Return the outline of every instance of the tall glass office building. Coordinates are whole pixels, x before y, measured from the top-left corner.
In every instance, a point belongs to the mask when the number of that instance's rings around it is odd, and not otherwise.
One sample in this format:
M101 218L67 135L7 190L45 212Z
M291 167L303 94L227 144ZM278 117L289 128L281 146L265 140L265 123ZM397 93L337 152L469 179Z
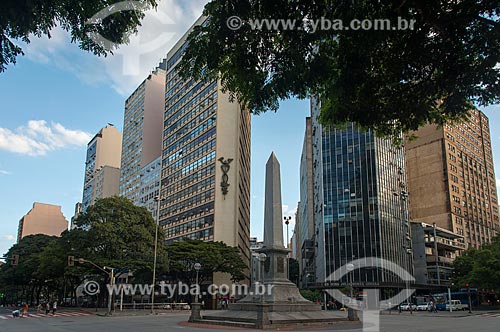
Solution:
M404 148L393 145L391 141L375 137L371 131L362 131L352 124L343 129L325 128L317 122L320 106L313 98L311 106L313 126L312 130L314 198L314 214L317 246L316 255L316 282L334 281L330 274L349 262L359 259L368 264L370 257L386 259L399 265L401 270L405 269L412 273L411 244L406 186ZM368 268L356 269L352 272L354 284L362 285L394 285L402 280L382 267L378 268Z

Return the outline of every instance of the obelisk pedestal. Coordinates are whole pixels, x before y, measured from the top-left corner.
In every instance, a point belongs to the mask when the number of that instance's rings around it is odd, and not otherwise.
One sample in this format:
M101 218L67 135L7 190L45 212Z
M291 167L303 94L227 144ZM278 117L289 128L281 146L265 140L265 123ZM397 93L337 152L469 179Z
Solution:
M199 323L240 327L251 327L261 329L284 328L315 324L330 324L347 321L347 317L342 317L326 311L322 311L320 305L311 302L302 297L297 286L287 278L289 249L285 248L283 241L282 207L281 194L280 165L273 152L266 165L265 201L264 222L264 246L258 252L265 254L266 258L263 264L263 283L267 291L263 295L249 295L233 304L229 304L229 310L207 314L203 316ZM256 294L254 287L251 294Z

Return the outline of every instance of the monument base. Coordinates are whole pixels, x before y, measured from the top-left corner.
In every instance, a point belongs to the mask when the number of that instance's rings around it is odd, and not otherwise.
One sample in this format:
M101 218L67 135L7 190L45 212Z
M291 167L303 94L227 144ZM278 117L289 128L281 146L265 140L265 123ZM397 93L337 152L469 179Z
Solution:
M195 322L203 324L227 326L247 328L264 329L291 328L293 327L327 325L339 323L349 323L349 320L345 312L335 311L323 311L320 305L311 302L303 298L295 284L288 281L275 281L264 286L273 286L271 293L262 296L250 295L235 303L229 304L229 310L220 311L204 314L200 320Z
M277 304L264 304L255 306L254 310L226 310L202 315L202 319L195 322L200 324L227 326L247 328L253 328L266 330L269 329L288 328L306 326L322 326L336 324L353 324L348 319L345 312L316 310L310 311L296 311L304 308L304 305L287 305L292 307L287 311L284 307Z

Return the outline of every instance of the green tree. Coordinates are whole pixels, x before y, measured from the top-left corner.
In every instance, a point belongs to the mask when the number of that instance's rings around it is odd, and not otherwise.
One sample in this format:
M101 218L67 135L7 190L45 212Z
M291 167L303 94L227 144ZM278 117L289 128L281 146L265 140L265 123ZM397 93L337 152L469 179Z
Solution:
M53 281L46 285L45 292L47 294L56 291L61 302L69 296L73 304L76 304L76 288L83 283L86 277L96 273L94 266L76 264L73 266L68 266L68 256L79 257L84 257L88 255L88 251L90 247L90 240L88 232L76 229L70 232L66 231L61 234L61 237L57 238L46 246L40 254L40 264L38 268L39 274L45 276L45 278Z
M354 122L383 136L399 137L400 133L414 130L428 122L442 124L448 121L464 119L474 104L489 105L500 101L500 69L497 65L500 61L500 6L498 1L488 0L478 1L367 0L347 1L337 0L321 1L299 0L212 0L205 8L204 14L211 17L205 25L197 26L189 36L189 43L182 61L181 73L185 79L206 77L220 78L223 88L254 113L277 110L279 100L293 97L304 98L312 94L321 98L321 119L324 124L342 125L348 122ZM293 19L299 27L307 19L317 20L323 17L332 20L341 20L346 27L354 19L388 19L395 27L399 19L414 20L414 28L396 31L391 29L362 31L325 29L313 31L309 28L281 30L259 29L253 28L251 23L256 19ZM238 16L244 23L239 29L231 30L227 22L231 16Z
M455 275L454 282L456 286L463 287L468 283L473 287L475 287L486 290L493 290L500 294L500 236L496 236L492 241L493 242L484 245L479 249L472 248L467 250L459 257L455 260L453 266Z
M312 302L315 302L323 300L322 296L321 291L317 290L300 290L301 295L306 299Z
M0 4L0 72L4 71L9 63L15 63L18 55L23 54L21 47L15 43L19 40L28 43L33 36L40 37L44 35L50 37L50 31L58 25L71 34L71 41L79 44L81 49L92 52L97 55L107 55L112 51L92 36L98 34L113 42L120 44L128 42L128 34L136 32L145 10L156 6L157 0L137 0L133 3L142 5L134 10L128 10L111 13L111 6L122 1L120 0L88 0L84 1L64 0L2 0ZM107 10L110 15L92 24L87 24L87 21L102 10Z
M79 257L91 260L101 266L110 266L123 270L134 271L135 276L143 276L147 280L151 280L151 274L153 267L154 241L156 223L147 208L135 206L130 200L123 197L114 196L109 198L100 199L85 212L77 218L76 223L77 227L85 231L85 238L86 248L79 252ZM157 269L158 273L168 270L168 260L166 254L164 233L159 229L157 247L158 254Z
M5 287L10 289L10 301L18 300L29 303L38 302L42 288L51 282L49 275L40 273L39 267L41 260L41 254L52 242L56 240L56 237L39 234L35 235L30 235L23 238L16 244L11 247L7 253L8 258L14 255L19 255L19 261L18 265L14 266L10 264L5 264L0 267L0 283Z
M200 263L202 267L199 273L199 277L200 281L207 280L216 272L229 273L234 281L245 279L244 271L247 267L241 258L238 249L228 246L222 242L205 242L200 240L184 239L184 240L167 245L167 250L170 262L170 271L172 276L176 279L183 280L189 283L193 283L196 273L193 267L195 263Z

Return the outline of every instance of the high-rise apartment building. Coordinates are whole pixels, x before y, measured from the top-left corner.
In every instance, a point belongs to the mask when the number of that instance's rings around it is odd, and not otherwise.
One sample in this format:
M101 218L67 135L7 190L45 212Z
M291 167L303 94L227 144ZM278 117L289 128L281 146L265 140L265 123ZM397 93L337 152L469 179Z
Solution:
M348 125L343 129L327 128L318 123L320 105L314 97L311 102L312 122L312 159L313 193L316 257L316 282L336 282L331 277L334 271L352 261L362 259L370 264L370 258L384 259L397 264L402 274L404 268L411 273L413 269L412 264L410 228L407 204L404 149L393 144L390 140L378 138L370 131L362 131L353 124ZM403 282L393 274L379 267L361 268L356 267L351 276L353 283L363 285L392 285ZM347 276L344 276L343 282L347 282Z
M77 219L80 215L82 212L82 204L81 202L77 202L75 205L74 214L72 218L71 216L70 226L70 230L72 230L76 228L76 224L75 224Z
M222 92L220 82L216 80L207 80L197 81L193 79L182 80L179 75L178 65L184 51L188 31L167 55L167 66L163 142L160 223L164 230L168 243L186 238L199 239L207 241L221 241L240 250L244 259L248 262L250 253L249 243L250 201L250 114L236 102L231 102L228 94ZM200 18L195 24L202 24L205 18Z
M478 248L481 244L489 242L500 230L496 184L491 145L490 131L488 118L481 112L477 110L472 110L469 121L458 124L439 127L435 125L427 125L414 132L418 138L406 144L406 154L409 190L410 213L413 220L435 225L464 237L466 245Z
M97 133L87 145L87 153L85 167L85 172L82 205L82 211L85 212L89 206L93 205L97 199L118 195L119 189L121 150L122 135L118 131L113 125L109 124Z
M119 195L129 198L135 205L147 207L156 220L157 209L154 199L159 194L160 184L163 119L165 101L165 77L166 61L164 60L137 88L127 99L125 103L122 152Z
M61 206L47 204L35 202L32 209L20 219L18 229L18 235L17 240L18 242L23 238L30 235L42 234L52 236L60 236L62 232L68 230L68 223L61 210Z
M312 121L311 117L307 117L300 164L300 201L298 205L296 222L297 248L297 257L301 278L303 285L310 280L314 280L315 269L314 254L315 250L314 243L316 238L315 234L313 200L313 168L312 145Z

